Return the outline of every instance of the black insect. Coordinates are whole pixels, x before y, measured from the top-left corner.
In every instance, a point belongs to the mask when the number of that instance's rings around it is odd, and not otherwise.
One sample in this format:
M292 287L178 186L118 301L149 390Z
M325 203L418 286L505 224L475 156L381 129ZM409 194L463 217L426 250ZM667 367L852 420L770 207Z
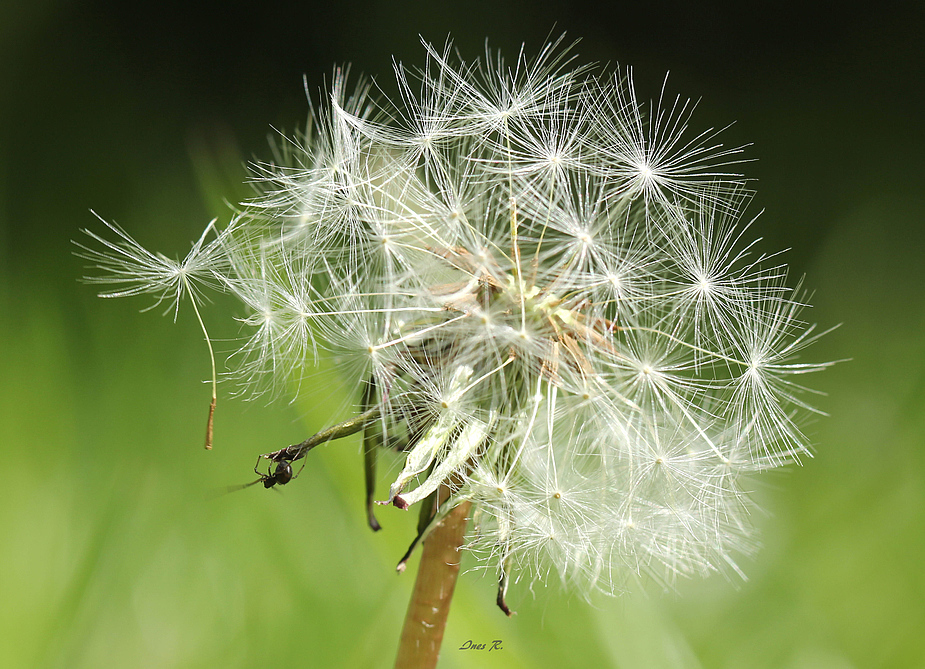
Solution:
M247 484L227 487L227 492L232 492L246 488L261 482L267 490L277 485L285 485L298 476L301 471L294 473L291 465L291 461L282 459L276 460L272 460L271 464L266 473L262 473L258 468L264 456L260 456L254 469L259 478ZM275 470L272 469L272 462L276 462Z
M261 477L252 483L262 482L265 488L269 489L275 485L284 485L288 483L295 477L291 465L289 461L279 461L272 473L268 470L267 474L262 474L257 468L260 463L259 459L254 471Z

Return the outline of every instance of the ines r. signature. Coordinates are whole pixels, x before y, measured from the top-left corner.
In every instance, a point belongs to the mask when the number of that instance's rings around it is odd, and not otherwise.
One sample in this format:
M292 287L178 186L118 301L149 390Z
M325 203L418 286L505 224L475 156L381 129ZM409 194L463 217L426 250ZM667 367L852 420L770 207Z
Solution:
M485 643L476 643L471 640L468 640L458 648L461 650L488 650L489 652L495 650L503 650L502 644L502 640L494 640L487 644Z

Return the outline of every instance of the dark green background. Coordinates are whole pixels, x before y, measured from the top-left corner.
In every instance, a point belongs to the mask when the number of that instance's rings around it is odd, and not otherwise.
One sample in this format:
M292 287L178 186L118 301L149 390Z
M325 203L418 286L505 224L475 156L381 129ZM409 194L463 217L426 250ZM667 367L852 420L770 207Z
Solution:
M337 63L349 61L393 91L390 58L422 64L418 34L440 43L451 33L467 58L481 55L485 36L512 55L523 40L534 53L549 33L581 37L581 59L634 65L640 90L655 95L667 70L671 92L702 99L692 127L735 125L723 134L727 144L753 143L747 173L759 180L754 211L768 209L752 228L767 252L791 246L787 261L815 292L812 318L824 326L845 323L809 351L814 360L853 358L808 381L828 394L815 402L831 415L809 425L817 457L796 468L762 477L757 494L764 549L744 566L750 580L736 585L720 578L679 584L678 592L594 599L592 607L554 587L516 588L511 600L519 615L508 621L494 608L492 579L470 572L461 578L444 645L442 667L762 667L825 668L925 666L925 306L925 150L921 3L877 4L862 11L832 4L570 4L543 2L376 2L173 6L165 3L37 2L0 4L0 382L0 667L391 667L413 575L391 573L410 535L413 518L394 510L379 513L386 531L374 536L363 526L360 459L355 441L314 452L301 478L279 495L256 488L216 498L209 493L250 479L256 455L297 441L343 415L349 398L324 368L305 402L293 407L220 398L213 453L199 447L208 399L206 354L193 316L182 311L178 323L146 312L144 299L104 302L76 279L84 272L70 245L83 227L101 228L88 209L120 223L147 246L182 254L212 216L228 216L224 201L245 197L243 160L264 156L270 126L291 130L304 120L303 72L314 91ZM219 338L239 335L221 299L207 318ZM466 640L503 640L503 651L458 651Z

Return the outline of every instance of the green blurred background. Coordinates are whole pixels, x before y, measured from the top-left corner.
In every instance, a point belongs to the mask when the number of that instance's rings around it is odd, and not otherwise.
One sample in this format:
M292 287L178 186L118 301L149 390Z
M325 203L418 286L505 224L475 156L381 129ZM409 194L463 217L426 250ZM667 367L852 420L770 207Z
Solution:
M391 667L413 575L392 572L412 533L413 518L394 510L379 512L385 531L374 535L363 524L361 459L356 441L315 451L299 480L278 495L258 487L216 498L211 492L252 479L255 455L285 446L342 417L350 399L324 367L306 401L296 406L220 398L214 452L200 448L208 397L208 359L193 316L182 311L177 323L146 312L144 299L105 302L76 280L84 271L70 244L82 227L101 228L88 209L121 224L148 247L182 255L212 216L227 217L226 203L246 197L244 160L266 156L271 126L291 130L305 119L302 73L315 91L335 63L351 62L393 92L390 56L412 65L423 61L418 35L441 43L451 33L467 58L481 55L485 38L512 55L523 40L534 53L550 33L581 37L580 59L634 64L640 90L655 96L668 69L670 91L702 99L693 128L735 124L723 134L727 144L753 143L747 173L759 180L754 211L768 209L752 229L765 250L793 247L785 258L815 291L812 318L825 327L844 323L809 352L815 360L853 358L810 380L828 416L808 426L817 458L758 482L763 550L744 564L748 583L717 579L680 583L677 593L641 592L586 603L557 589L516 587L510 599L519 614L509 621L495 608L492 578L463 574L447 629L441 667L832 667L925 667L925 230L922 3L853 10L839 4L589 4L487 0L441 5L422 1L229 5L38 1L0 4L0 540L0 667ZM239 335L220 299L208 319L217 338ZM503 640L501 652L456 650L469 641Z

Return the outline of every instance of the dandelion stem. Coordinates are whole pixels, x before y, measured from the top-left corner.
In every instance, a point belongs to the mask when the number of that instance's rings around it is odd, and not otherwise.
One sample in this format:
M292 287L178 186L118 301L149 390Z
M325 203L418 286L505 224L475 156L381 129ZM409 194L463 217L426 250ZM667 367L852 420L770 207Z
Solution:
M468 520L471 503L466 501L453 508L424 541L422 556L412 596L406 615L395 665L395 669L432 669L436 666L459 570L460 552ZM441 496L449 494L449 490L443 486Z

